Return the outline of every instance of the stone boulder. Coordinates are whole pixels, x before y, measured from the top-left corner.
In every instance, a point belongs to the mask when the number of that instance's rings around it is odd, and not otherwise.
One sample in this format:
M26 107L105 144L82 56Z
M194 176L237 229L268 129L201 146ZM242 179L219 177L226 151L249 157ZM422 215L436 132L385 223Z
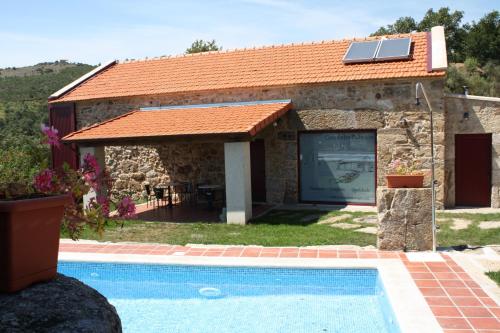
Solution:
M397 250L420 251L432 250L432 220L431 201L432 193L430 188L379 188L377 191L378 225L379 229L378 232L377 247L382 250Z
M13 294L0 294L0 332L19 333L37 332L56 333L108 333L122 332L121 322L114 306L108 303L107 299L95 290L75 279L59 274L53 281L39 283Z

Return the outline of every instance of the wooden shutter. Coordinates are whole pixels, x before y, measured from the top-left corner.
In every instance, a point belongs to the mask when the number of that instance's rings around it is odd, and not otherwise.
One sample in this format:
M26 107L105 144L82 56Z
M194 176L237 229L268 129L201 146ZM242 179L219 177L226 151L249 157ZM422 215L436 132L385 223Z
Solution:
M76 130L76 123L74 103L69 103L65 104L61 104L49 105L49 119L50 125L57 129L60 138ZM76 169L78 166L77 146L73 144L61 144L61 147L52 147L52 166L57 169L61 167L66 161L71 167Z

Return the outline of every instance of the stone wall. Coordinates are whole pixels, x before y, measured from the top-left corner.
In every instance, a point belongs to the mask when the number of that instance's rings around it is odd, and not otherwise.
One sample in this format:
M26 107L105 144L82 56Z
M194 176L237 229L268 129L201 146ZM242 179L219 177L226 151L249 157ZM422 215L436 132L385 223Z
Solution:
M145 182L152 186L170 181L179 182L189 182L193 184L205 183L224 184L224 156L223 143L219 142L203 143L176 143L140 146L106 147L106 163L111 173L111 177L114 181L113 195L118 196L131 193L135 200L141 197Z
M433 250L433 242L432 211L431 207L432 201L432 190L429 188L390 188L378 187L377 192L378 228L377 239L377 248L381 250L416 251L426 251Z
M446 153L445 151L446 188L445 203L447 207L455 207L455 134L467 134L492 133L492 172L491 207L500 208L500 98L457 95L446 95L445 99L446 113ZM464 119L464 112L468 112L468 119Z
M152 96L77 102L77 128L91 125L141 107L168 105L216 103L279 99L292 99L294 108L276 124L261 132L258 137L265 139L267 199L270 203L294 202L298 200L297 140L299 131L316 130L377 129L377 182L380 187L384 185L387 166L393 158L414 159L425 170L430 169L430 131L428 110L425 106L415 107L415 80L395 80L383 81L270 88L235 89L200 93ZM115 186L115 193L139 190L141 182L147 181L154 184L187 173L186 178L196 181L203 168L210 168L205 177L216 177L213 182L222 183L224 177L222 144L214 144L207 157L202 151L208 147L204 143L166 144L160 142L156 145L137 147L106 147L107 163L114 177L119 180ZM443 79L427 79L423 81L435 111L435 135L437 161L436 170L438 206L442 206L443 198L444 165L443 160L444 154ZM197 155L209 160L198 162ZM431 181L426 176L426 186Z

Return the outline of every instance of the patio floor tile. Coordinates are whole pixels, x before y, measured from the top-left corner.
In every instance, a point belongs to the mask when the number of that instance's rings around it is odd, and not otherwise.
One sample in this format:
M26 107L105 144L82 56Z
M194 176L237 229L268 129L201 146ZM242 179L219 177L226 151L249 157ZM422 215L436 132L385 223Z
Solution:
M494 317L493 313L486 308L484 307L460 307L460 311L467 317Z
M462 317L462 313L455 307L451 306L431 306L431 309L435 316L446 317Z
M468 320L474 328L479 329L495 329L500 330L500 323L498 319L494 318L468 318Z
M442 328L447 329L470 329L471 327L468 323L464 318L456 318L440 317L436 317L438 321Z

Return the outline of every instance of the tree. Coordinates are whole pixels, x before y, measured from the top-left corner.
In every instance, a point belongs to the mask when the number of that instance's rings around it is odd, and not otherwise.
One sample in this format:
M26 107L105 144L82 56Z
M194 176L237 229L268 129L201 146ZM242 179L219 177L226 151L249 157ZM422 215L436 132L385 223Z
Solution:
M467 31L461 26L461 22L464 12L462 11L458 11L450 12L449 7L442 7L436 13L432 8L428 10L423 18L418 25L418 31L429 31L433 26L444 25L447 48L449 59L454 62L463 61L465 58L463 51L464 39Z
M417 23L413 17L402 17L396 20L394 24L390 24L385 27L379 28L373 35L378 35L404 33L409 33L413 31L429 31L433 26L442 25L445 27L445 33L447 41L448 54L451 61L459 61L464 59L463 52L463 43L466 31L460 24L463 17L463 11L458 11L450 12L449 7L444 7L435 12L432 8L428 10L422 20Z
M477 22L473 22L468 30L468 33L465 39L465 50L468 55L477 59L480 64L484 65L490 60L496 62L498 65L500 52L500 13L497 11L493 11L486 15Z
M417 24L415 20L411 17L402 17L397 19L394 24L387 25L386 27L380 27L376 32L371 35L373 36L386 35L390 34L407 33L417 30Z
M217 45L215 40L210 41L206 41L201 39L194 41L189 48L186 49L185 53L188 54L211 51L217 51L222 50L222 47Z

